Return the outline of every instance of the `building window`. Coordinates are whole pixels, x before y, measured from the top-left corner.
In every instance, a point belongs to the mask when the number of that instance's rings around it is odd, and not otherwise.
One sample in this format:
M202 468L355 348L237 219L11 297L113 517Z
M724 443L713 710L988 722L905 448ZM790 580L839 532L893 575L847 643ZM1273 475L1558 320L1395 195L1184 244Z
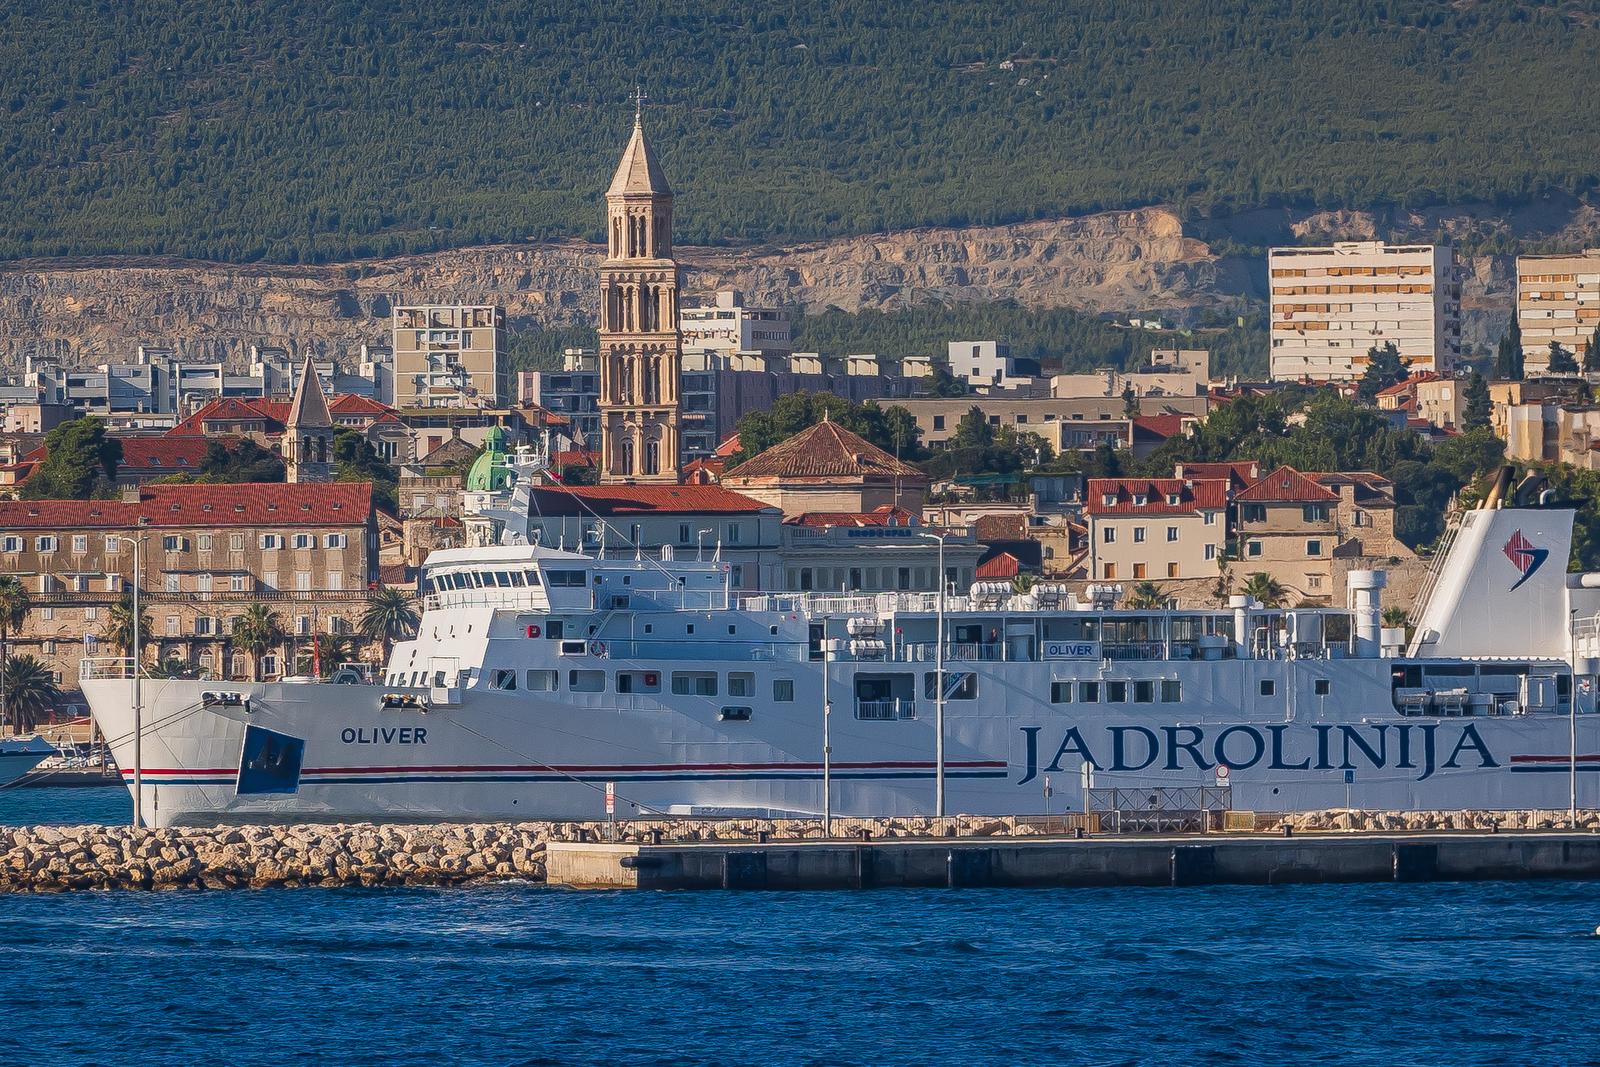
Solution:
M1247 547L1247 554L1251 557L1260 557L1262 554L1262 543L1259 541L1250 541Z
M1116 542L1116 528L1108 526L1104 529L1103 536L1103 543L1108 544L1112 544Z
M348 543L348 539L347 535L341 533L325 534L324 543L324 547L328 549L342 549L347 547Z
M5 553L19 553L23 551L23 538L12 536L6 536L0 546Z
M281 534L261 534L259 542L261 550L266 551L271 551L281 549L283 543Z
M1319 557L1322 553L1322 542L1318 539L1312 539L1306 541L1306 552L1308 557Z
M180 592L180 576L176 574L168 574L164 576L164 590L168 593L176 593Z
M932 419L932 428L936 431L943 431L946 427L946 417L942 415L934 415Z
M168 615L165 620L166 632L166 636L171 637L176 637L181 635L181 620L179 616L175 615Z
M794 681L790 679L774 679L773 684L773 701L778 702L794 702Z
M52 553L57 550L58 540L55 536L41 536L36 539L35 546L36 553Z
M167 552L182 552L185 547L184 540L181 536L169 535L163 537L162 542L163 550Z
M1143 563L1133 563L1133 579L1142 579L1146 578L1147 565Z
M1105 563L1103 566L1103 571L1102 578L1108 580L1113 580L1117 577L1116 564L1112 563Z
M315 535L309 534L295 534L293 540L293 547L298 550L308 550L315 547Z
M680 524L678 528L678 540L680 544L688 545L691 541L691 529L689 524Z
M1264 522L1266 517L1264 504L1246 504L1241 506L1241 522Z
M1213 544L1208 544L1204 546L1204 558L1208 561L1215 561L1217 554L1217 546Z
M1303 518L1305 522L1326 522L1328 518L1328 509L1326 504L1314 504L1303 506Z
M74 535L72 541L72 550L74 554L81 555L86 554L88 550L88 535Z
M1215 525L1217 516L1216 511L1208 511L1204 513L1204 524L1208 526Z
M241 552L245 549L245 536L242 534L231 534L229 541L230 551Z
M1179 564L1175 562L1169 562L1167 565L1167 577L1175 579L1179 577Z
M1146 528L1142 526L1137 526L1133 528L1133 542L1137 544L1145 542Z
M731 545L742 543L742 528L740 523L729 523L727 526L727 543Z
M1179 541L1179 527L1175 526L1168 526L1166 529L1166 539L1169 543Z

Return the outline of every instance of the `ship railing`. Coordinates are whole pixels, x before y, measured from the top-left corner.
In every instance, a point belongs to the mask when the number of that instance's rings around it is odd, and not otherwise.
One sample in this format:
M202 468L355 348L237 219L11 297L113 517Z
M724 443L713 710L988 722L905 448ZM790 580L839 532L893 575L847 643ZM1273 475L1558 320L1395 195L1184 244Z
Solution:
M895 698L886 700L857 700L855 707L856 719L876 721L911 720L916 718L916 704L914 700L905 698Z
M1160 641L1136 641L1132 642L1107 643L1102 645L1102 654L1107 660L1162 660L1167 658L1165 643Z
M130 657L91 657L80 660L79 675L80 681L113 680L131 680L135 675L138 666L137 661Z
M666 640L646 640L603 638L587 642L587 655L615 660L642 661L671 661L675 662L714 659L721 661L778 662L799 662L807 657L804 645L780 642L756 642L717 644L711 645L694 639ZM842 655L835 658L842 660L848 658Z

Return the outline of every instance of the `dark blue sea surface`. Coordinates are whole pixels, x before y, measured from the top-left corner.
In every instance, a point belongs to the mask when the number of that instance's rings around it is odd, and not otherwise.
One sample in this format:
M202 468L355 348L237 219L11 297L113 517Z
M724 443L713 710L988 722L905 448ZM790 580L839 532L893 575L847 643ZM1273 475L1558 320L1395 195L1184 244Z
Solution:
M829 894L583 893L506 883L446 890L295 890L44 895L0 899L0 944L9 979L0 985L0 1063L493 1063L1094 1063L1578 1064L1599 1061L1600 896L1592 884L1554 883L1029 891L885 891Z

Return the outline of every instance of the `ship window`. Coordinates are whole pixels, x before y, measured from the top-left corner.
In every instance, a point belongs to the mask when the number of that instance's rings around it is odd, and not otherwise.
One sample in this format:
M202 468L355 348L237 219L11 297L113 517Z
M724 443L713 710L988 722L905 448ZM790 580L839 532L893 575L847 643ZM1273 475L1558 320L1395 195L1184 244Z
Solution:
M727 692L729 696L740 697L750 697L754 695L754 677L753 673L737 672L729 673Z
M1072 699L1073 682L1051 682L1051 703L1070 703Z
M527 691L550 692L557 689L558 672L554 670L542 669L531 669L526 671L525 679Z
M652 671L626 671L617 673L616 682L617 693L660 693L660 676L658 672Z
M945 677L946 700L972 700L977 698L978 692L977 676L972 672L962 673L946 670ZM936 699L938 672L929 672L924 675L924 694L927 699L932 700Z
M597 692L603 692L605 688L605 672L598 670L570 670L569 675L569 688L574 692L586 693Z
M794 681L790 679L774 679L773 684L773 701L778 702L794 702Z
M545 626L545 637L548 639L557 640L564 637L564 621L559 619L547 619Z
M712 672L674 672L672 676L672 693L676 695L716 696L718 691L718 676Z
M539 572L535 570L528 570L524 572L526 577L527 585L531 587L538 587L540 584Z
M583 587L587 586L586 572L582 570L549 570L548 575L548 584L552 587Z
M509 572L493 572L494 581L496 586L502 588L509 588L511 585L511 578Z
M1106 686L1106 699L1108 703L1126 703L1128 698L1126 681L1107 681Z
M1161 682L1161 703L1176 703L1181 701L1181 684L1179 680L1173 679L1166 679Z
M1149 703L1154 702L1154 682L1149 680L1142 680L1134 682L1134 703Z
M737 721L742 722L751 720L752 709L748 707L722 707L719 712L719 721Z
M516 670L498 669L492 672L491 685L495 690L513 691L517 689Z
M1268 679L1262 679L1259 683L1259 695L1263 697L1272 697L1275 693L1275 684L1274 680Z
M1325 696L1329 695L1331 688L1331 683L1329 679L1314 679L1314 695L1321 696Z
M1080 703L1100 703L1100 682L1080 682L1079 686L1078 699Z

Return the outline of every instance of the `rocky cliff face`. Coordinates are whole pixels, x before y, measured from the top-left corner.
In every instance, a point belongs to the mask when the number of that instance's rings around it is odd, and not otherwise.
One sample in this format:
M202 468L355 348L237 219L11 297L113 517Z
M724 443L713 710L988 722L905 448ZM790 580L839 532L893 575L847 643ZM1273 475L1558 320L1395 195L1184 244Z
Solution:
M340 353L387 340L389 308L398 303L481 302L505 306L512 328L589 323L595 313L597 246L574 243L483 247L393 259L316 267L247 266L137 258L24 261L0 266L0 361L15 369L27 353L52 353L77 363L129 357L138 344L175 347L187 357L243 363L252 343ZM1188 310L1228 303L1251 290L1245 265L1216 257L1204 242L1188 237L1174 214L1154 208L999 227L921 230L784 247L679 249L688 293L736 287L756 303L818 309L898 308L920 303L1011 299L1030 306L1074 306L1094 310Z
M1266 245L1371 238L1430 240L1443 236L1484 248L1497 244L1566 251L1598 243L1600 213L1584 204L1547 200L1499 212L1483 204L1418 211L1298 213L1268 209L1186 226L1171 210L1150 208L994 227L927 229L779 247L679 249L689 294L735 287L756 303L809 309L892 309L937 302L1012 300L1034 307L1070 306L1114 313L1157 311L1182 318L1207 308L1259 306L1264 297ZM598 247L569 242L471 248L386 260L311 267L244 266L141 258L24 261L0 265L0 365L14 370L27 353L51 353L82 364L130 357L138 344L175 347L188 358L243 364L252 343L347 354L363 342L386 343L389 309L397 303L452 302L500 303L513 329L592 323ZM1465 342L1493 345L1510 313L1514 283L1510 254L1467 257L1464 267Z

